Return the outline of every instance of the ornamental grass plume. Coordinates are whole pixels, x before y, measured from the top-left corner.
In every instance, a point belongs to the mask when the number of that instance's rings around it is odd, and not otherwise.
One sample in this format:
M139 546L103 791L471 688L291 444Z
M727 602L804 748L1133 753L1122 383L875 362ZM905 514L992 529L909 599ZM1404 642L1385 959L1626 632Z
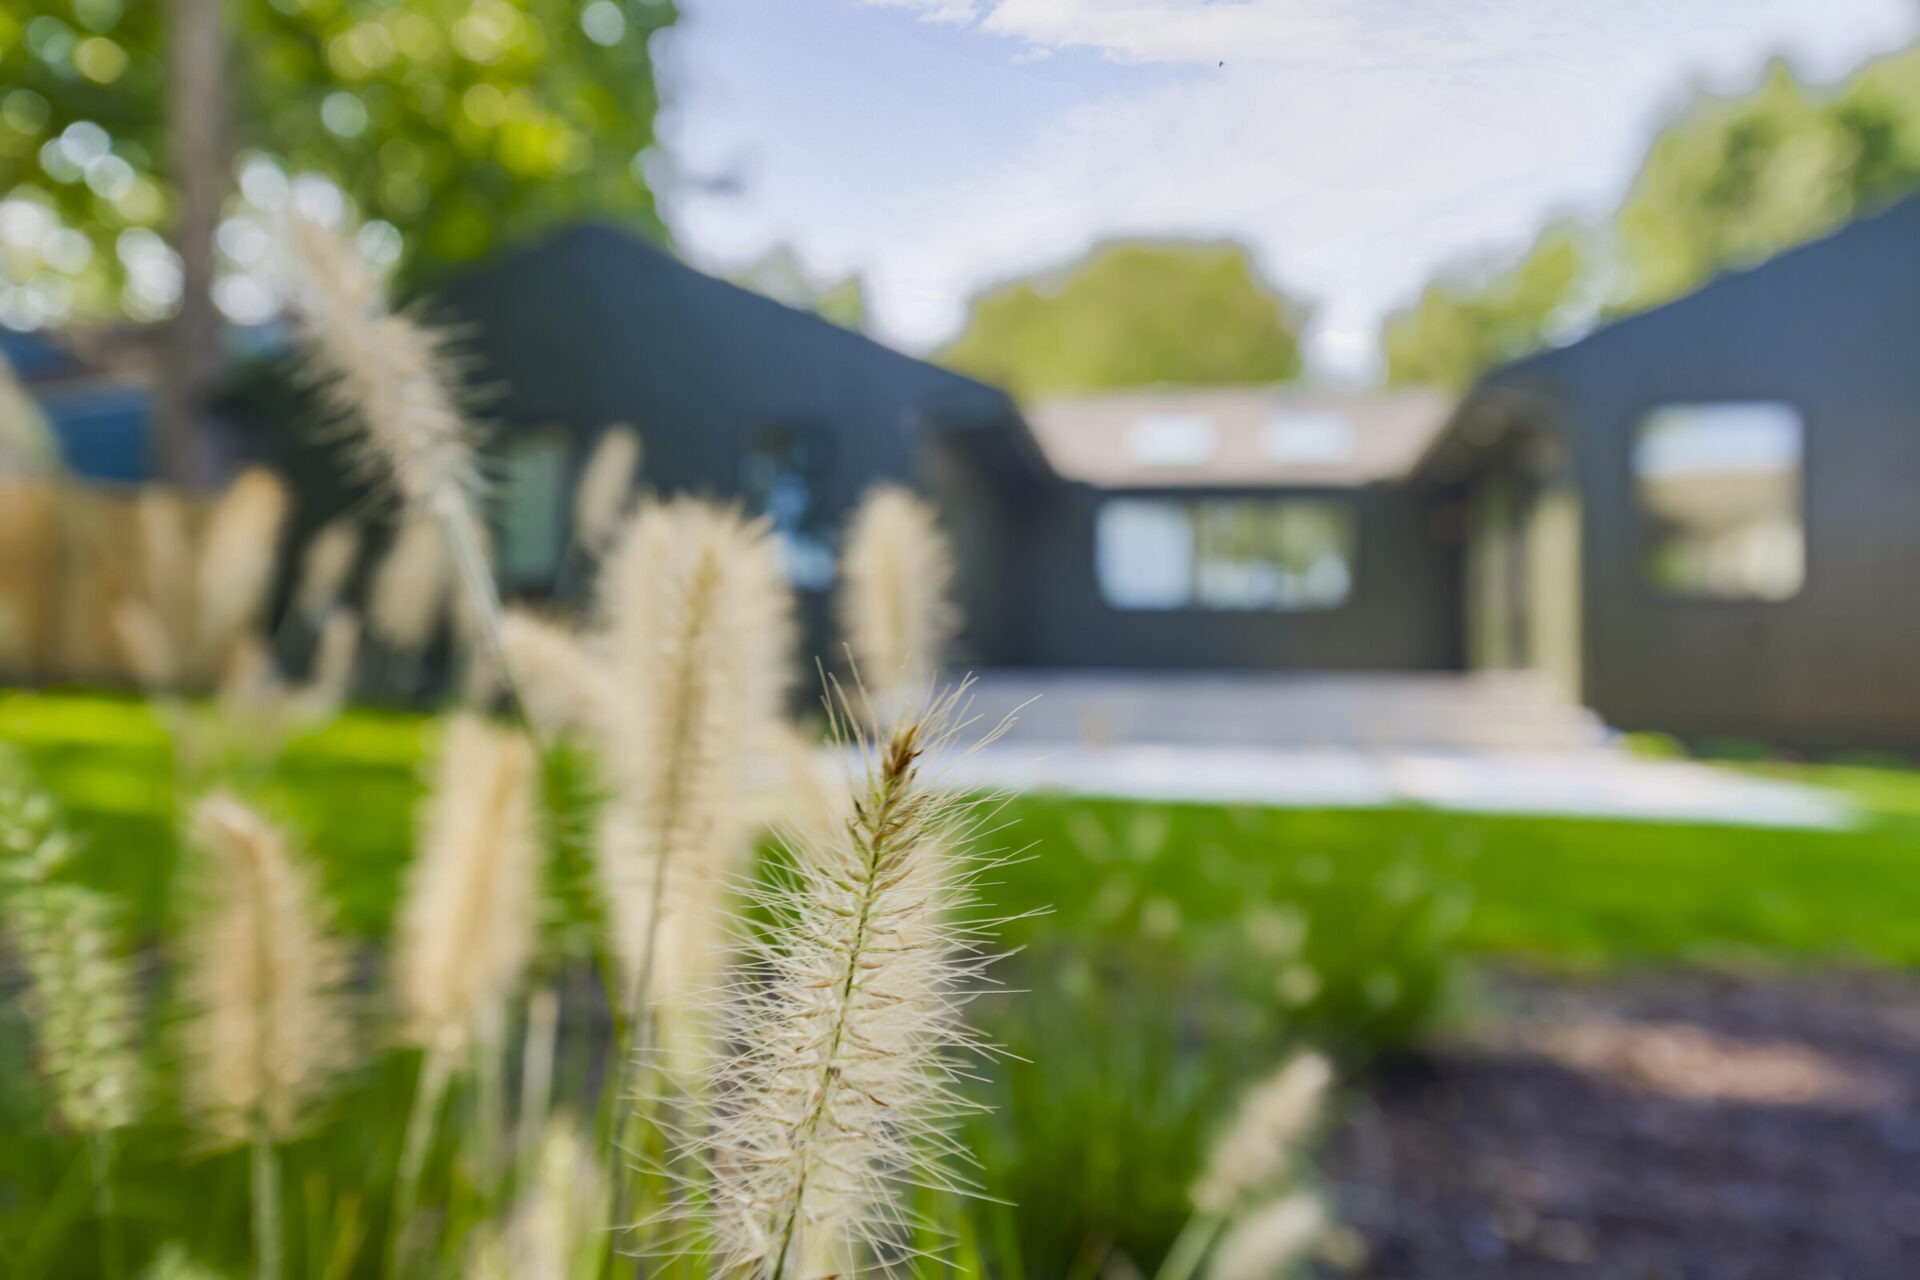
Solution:
M603 431L582 472L576 491L574 510L575 539L579 546L594 557L605 555L619 535L642 454L642 441L632 427L620 423Z
M255 629L265 611L277 564L280 533L289 507L285 485L269 471L254 467L238 475L214 507L202 536L196 566L196 606L193 649L196 668L210 678L220 673L241 636Z
M751 844L741 802L743 775L775 731L788 685L794 629L791 596L767 522L746 519L735 510L688 498L647 507L630 522L601 576L602 647L610 678L598 727L611 801L601 815L598 869L631 1014L664 990L656 982L664 925L695 933L721 882L738 869Z
M359 648L360 620L355 613L335 609L321 623L306 683L291 693L295 702L294 718L303 723L316 724L333 719L345 704L352 688Z
M368 602L367 629L393 652L417 656L430 643L444 613L449 584L445 536L433 520L410 515L401 520L390 547L375 571Z
M366 479L394 484L411 507L436 510L448 499L463 503L479 482L473 459L478 436L453 391L458 382L445 335L411 318L388 310L386 276L363 255L345 232L304 216L289 219L287 243L295 315L316 371L339 418L357 437L359 470Z
M1245 1215L1230 1228L1215 1249L1207 1274L1211 1280L1276 1280L1304 1258L1319 1242L1329 1227L1325 1209L1318 1199L1302 1191L1282 1196Z
M483 526L473 502L480 483L475 457L479 435L460 404L459 374L447 337L416 318L387 308L385 279L345 235L314 220L295 215L288 229L295 309L316 371L341 422L359 443L359 467L366 476L395 486L412 515L432 517L441 526L455 575L495 657L506 668L498 637L499 598L486 558Z
M304 1114L348 1061L347 1029L341 987L346 974L345 953L332 935L309 868L296 859L285 833L230 794L214 794L200 801L193 812L189 839L207 860L206 898L190 935L182 982L192 1014L185 1085L190 1109L216 1141L283 1141L297 1133Z
M998 863L965 852L975 821L972 808L926 775L924 758L947 748L959 692L901 717L883 742L863 743L865 773L855 780L850 817L832 839L801 836L790 873L764 889L758 902L774 926L743 942L742 982L726 1000L719 1043L730 1048L711 1070L711 1132L691 1135L682 1153L699 1171L694 1180L709 1189L710 1220L692 1223L686 1248L715 1251L722 1274L787 1280L842 1252L834 1267L860 1270L858 1255L882 1264L910 1245L904 1187L969 1188L952 1123L977 1109L959 1087L969 1057L985 1049L960 1016L980 984L992 922L979 916L975 887L983 870Z
M1245 1096L1233 1119L1212 1148L1205 1170L1190 1192L1195 1210L1161 1267L1155 1280L1186 1280L1203 1271L1217 1280L1265 1280L1281 1274L1329 1229L1324 1208L1311 1195L1295 1188L1305 1149L1319 1121L1332 1080L1332 1067L1321 1054L1309 1052L1296 1055Z
M216 792L197 803L189 838L207 859L205 900L189 938L181 986L192 1015L186 1034L185 1090L188 1108L215 1143L250 1142L255 1275L261 1280L277 1280L281 1267L278 1145L296 1134L307 1111L347 1064L349 1054L343 992L347 969L345 951L331 934L309 869L295 858L284 833L238 799Z
M140 599L153 612L172 653L186 653L191 647L195 625L196 596L194 542L186 502L179 491L155 485L142 486L135 499L135 519L140 545Z
M51 1086L55 1112L69 1132L102 1136L137 1122L140 1104L139 1011L134 970L120 942L114 908L107 897L64 880L75 844L60 826L53 803L10 776L8 762L0 758L0 902L5 908L6 934L30 983L27 1007L32 1017L36 1064Z
M502 640L521 682L520 693L530 719L546 733L591 729L599 722L604 700L611 695L606 669L589 644L562 623L522 609L507 609L502 624Z
M596 1263L605 1245L601 1237L609 1229L610 1189L604 1172L605 1160L572 1118L559 1114L551 1118L538 1135L526 1185L522 1187L505 1222L484 1232L466 1273L472 1280L571 1280Z
M1225 1218L1243 1209L1250 1200L1268 1193L1294 1169L1319 1117L1332 1079L1332 1067L1321 1054L1308 1052L1294 1057L1245 1097L1234 1120L1213 1148L1206 1169L1191 1193L1196 1208L1203 1214Z
M536 942L541 868L537 759L524 736L463 713L448 720L433 786L421 816L418 849L399 914L396 938L396 987L405 1039L433 1053L452 1055L499 1039L508 1003L523 979Z
M359 525L343 517L329 522L309 541L303 555L300 576L295 597L295 610L309 626L318 627L341 597L360 550L363 536Z
M142 600L129 598L118 601L111 609L109 621L127 670L144 692L150 695L171 689L180 676L178 651L165 622L153 606Z
M837 601L842 630L856 666L884 721L906 692L927 686L957 628L957 612L948 597L955 571L952 551L931 505L902 488L884 484L871 490L851 519L842 560L842 581Z

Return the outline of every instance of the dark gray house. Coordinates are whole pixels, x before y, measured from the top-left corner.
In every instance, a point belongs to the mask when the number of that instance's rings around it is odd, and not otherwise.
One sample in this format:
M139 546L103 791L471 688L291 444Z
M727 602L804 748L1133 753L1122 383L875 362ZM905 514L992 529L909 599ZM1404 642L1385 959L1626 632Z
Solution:
M1297 670L1413 670L1450 668L1462 661L1455 630L1443 622L1455 610L1456 574L1444 540L1431 536L1427 499L1405 483L1446 421L1448 402L1423 393L1359 397L1254 388L1129 393L1032 405L1025 418L1046 463L1044 475L1026 501L1000 494L975 459L949 458L941 472L950 516L980 550L966 557L975 598L967 601L973 660L993 666Z
M1017 486L1040 475L1038 458L1013 403L1004 393L882 346L865 337L688 267L646 241L607 225L573 227L459 277L431 298L430 314L452 324L473 364L486 418L500 427L493 460L501 485L500 571L508 589L550 589L569 540L570 494L600 432L613 423L630 424L642 437L644 483L656 490L732 498L773 517L817 647L830 644L825 607L837 537L846 515L871 485L888 480L926 487L941 455L976 457Z
M962 662L980 667L1398 671L1535 669L1619 727L1823 747L1920 746L1920 595L1905 586L1920 548L1920 202L1909 202L1659 308L1491 373L1455 406L1423 394L1339 395L1261 388L1142 392L1017 407L1003 394L686 267L610 227L579 227L465 276L438 295L443 312L463 320L484 381L498 382L507 519L501 559L508 583L543 590L566 546L567 495L599 429L628 421L645 437L647 484L737 498L774 516L808 607L816 652L832 645L825 604L838 532L850 507L877 480L912 482L936 497L961 554Z
M1736 735L1817 748L1920 745L1920 527L1920 201L1908 201L1754 268L1725 275L1691 295L1492 373L1469 393L1419 471L1422 482L1466 511L1463 630L1470 663L1555 667L1610 724L1690 736Z

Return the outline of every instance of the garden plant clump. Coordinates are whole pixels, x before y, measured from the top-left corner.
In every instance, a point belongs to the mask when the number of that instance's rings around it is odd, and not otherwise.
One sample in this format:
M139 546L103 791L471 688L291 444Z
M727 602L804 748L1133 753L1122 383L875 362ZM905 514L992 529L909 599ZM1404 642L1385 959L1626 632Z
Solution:
M1321 1057L1298 1056L1220 1139L1235 1190L1200 1176L1206 1132L1354 981L1285 894L1201 923L1151 887L1169 853L1165 815L1112 832L1091 812L1068 850L1020 846L1020 809L953 792L941 763L994 730L968 721L965 683L937 686L952 561L933 511L902 490L877 490L850 527L839 612L854 661L846 684L828 681L828 738L787 720L796 649L792 601L768 524L695 498L625 500L638 442L614 431L589 470L572 574L593 588L584 620L509 612L494 587L474 446L441 337L384 308L382 283L331 228L302 223L294 231L304 332L343 429L398 503L396 537L369 585L365 651L348 587L362 532L336 523L312 541L274 634L266 631L285 492L264 472L244 475L196 534L154 505L154 566L113 614L144 699L10 698L0 817L7 979L28 997L8 1013L0 1073L0 1248L19 1277L228 1275L261 1277L710 1275L780 1280L865 1274L1090 1274L1122 1254L1177 1279L1277 1273L1330 1235L1304 1157L1331 1073ZM1419 973L1386 967L1359 980L1377 1023L1414 1026L1437 989L1431 888L1409 880L1380 954L1418 954ZM436 718L342 710L354 688L413 694L430 674L427 649L443 626L454 636L449 709ZM1079 882L1056 920L1044 913L1060 876Z

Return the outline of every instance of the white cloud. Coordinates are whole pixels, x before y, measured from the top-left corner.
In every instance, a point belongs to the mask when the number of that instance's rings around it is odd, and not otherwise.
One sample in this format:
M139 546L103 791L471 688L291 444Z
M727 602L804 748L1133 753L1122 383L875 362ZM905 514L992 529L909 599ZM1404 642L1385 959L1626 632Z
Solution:
M1006 144L903 180L856 137L808 140L810 163L775 179L761 200L689 218L690 241L727 253L768 237L792 241L816 271L863 271L881 333L909 347L930 347L956 330L967 298L985 282L1071 259L1100 237L1166 234L1234 237L1250 244L1264 270L1317 308L1316 354L1345 370L1365 364L1378 319L1441 266L1478 252L1518 249L1555 210L1601 211L1617 200L1655 128L1696 83L1732 90L1754 82L1768 53L1787 48L1805 72L1825 78L1912 36L1915 15L1906 0L1748 0L1735 10L1716 0L1158 0L891 0L942 22L941 38L996 51L1001 60L1091 48L1112 61L1168 63L1162 71L1126 75L1122 91L1092 83L1078 102L1023 123ZM943 83L900 105L946 121L973 109L963 85ZM831 192L818 175L832 168L840 180ZM774 155L776 126L758 140Z

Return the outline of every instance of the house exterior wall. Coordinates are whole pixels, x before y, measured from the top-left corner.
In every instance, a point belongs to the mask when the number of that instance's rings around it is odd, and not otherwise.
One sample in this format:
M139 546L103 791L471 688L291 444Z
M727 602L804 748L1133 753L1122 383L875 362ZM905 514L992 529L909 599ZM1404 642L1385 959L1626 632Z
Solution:
M1431 509L1418 493L1381 486L1347 490L1255 490L1106 491L1064 484L1046 498L1013 513L1010 536L991 561L969 560L963 573L979 592L984 582L999 582L1005 597L1015 600L1018 618L1000 618L978 646L979 659L996 666L1283 670L1424 670L1456 668L1461 662L1457 637L1458 559L1434 533ZM1102 501L1116 497L1215 498L1282 498L1293 496L1349 502L1357 515L1352 588L1343 604L1322 610L1122 609L1102 597L1095 566L1095 521Z
M1667 731L1688 737L1741 736L1817 748L1920 745L1920 434L1920 204L1910 203L1754 270L1726 277L1687 299L1605 329L1580 343L1514 367L1494 380L1548 396L1562 418L1583 500L1585 694L1591 706L1617 728ZM1642 518L1636 504L1632 457L1638 423L1646 412L1665 403L1784 400L1801 413L1805 579L1798 593L1781 601L1690 598L1663 593L1642 575Z

